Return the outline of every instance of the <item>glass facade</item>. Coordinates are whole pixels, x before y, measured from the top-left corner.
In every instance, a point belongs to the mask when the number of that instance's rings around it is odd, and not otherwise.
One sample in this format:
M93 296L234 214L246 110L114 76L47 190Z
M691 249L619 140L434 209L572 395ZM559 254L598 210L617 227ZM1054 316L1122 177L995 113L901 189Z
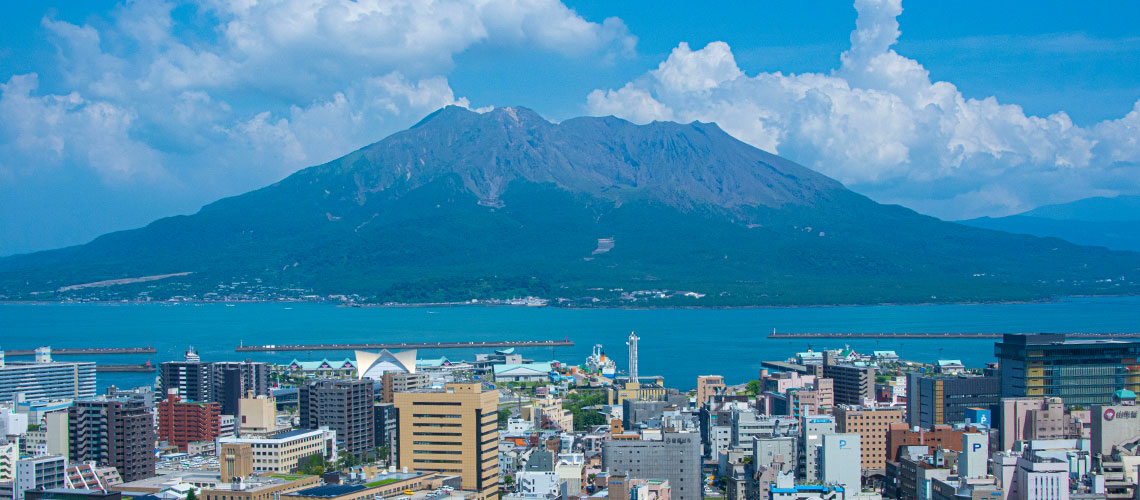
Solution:
M1001 363L1002 397L1061 397L1067 406L1083 406L1112 403L1112 392L1119 389L1140 390L1140 367L1137 362L1140 351L1140 342L1129 340L1094 339L1066 340L1065 335L1053 334L1026 335L1022 334L1007 334L995 347L995 355Z

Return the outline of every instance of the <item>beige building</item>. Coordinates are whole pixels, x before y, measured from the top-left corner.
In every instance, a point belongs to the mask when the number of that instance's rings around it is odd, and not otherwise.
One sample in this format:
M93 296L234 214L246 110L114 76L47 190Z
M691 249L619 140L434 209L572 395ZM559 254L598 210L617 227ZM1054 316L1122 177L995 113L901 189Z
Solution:
M537 429L541 427L543 419L549 420L553 425L562 430L568 432L573 432L573 414L568 410L564 410L561 399L547 395L544 397L537 397L531 400L531 404L522 408L521 417L525 420L533 421Z
M867 408L845 405L839 405L833 410L838 433L854 433L860 435L861 447L861 466L864 471L884 470L888 456L887 440L890 424L904 422L904 413L902 408Z
M430 383L429 376L425 373L413 373L385 372L381 377L381 403L392 403L394 400L394 394L400 392L406 392L420 390L429 387Z
M621 405L626 399L646 401L659 401L665 399L666 391L663 382L663 377L656 377L655 382L630 382L614 383L609 389L607 395L607 404L614 405Z
M238 403L239 413L237 423L240 436L265 436L277 431L276 412L276 399L272 396L255 396L251 390L245 398L241 398Z
M295 469L301 460L311 455L319 453L330 459L337 458L336 432L326 429L300 429L269 437L222 437L217 440L220 450L225 450L227 446L248 444L251 448L253 455L252 470L257 473L287 473Z
M198 471L181 471L174 473L121 484L112 487L114 491L148 494L158 494L164 490L168 492L183 485L191 485L199 489L197 497L202 500L277 500L285 494L320 485L322 479L318 476L284 475L253 475L238 483L222 481L220 474Z
M698 376L697 380L696 397L697 408L704 406L708 403L709 398L715 395L724 393L726 386L723 380L723 376L715 375L708 375L704 376Z
M37 456L44 455L54 455L69 456L69 442L68 414L65 410L44 413L41 425L35 430L29 430L24 437L24 446L27 451Z
M221 450L218 454L219 458L219 470L221 483L231 482L233 478L244 478L253 474L253 453L252 446L248 443L228 443L221 446Z
M448 383L442 391L421 391L394 393L394 404L399 414L399 465L415 472L457 474L462 476L462 489L477 492L481 498L497 497L499 476L498 465L498 391L483 391L480 383Z

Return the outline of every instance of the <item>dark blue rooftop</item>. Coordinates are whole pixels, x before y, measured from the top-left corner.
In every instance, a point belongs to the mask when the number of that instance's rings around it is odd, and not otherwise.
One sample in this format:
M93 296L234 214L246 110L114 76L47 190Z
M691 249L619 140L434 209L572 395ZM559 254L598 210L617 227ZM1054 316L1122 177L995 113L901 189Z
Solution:
M302 490L285 495L288 496L298 496L321 497L326 497L331 498L357 492L368 488L358 485L324 485Z

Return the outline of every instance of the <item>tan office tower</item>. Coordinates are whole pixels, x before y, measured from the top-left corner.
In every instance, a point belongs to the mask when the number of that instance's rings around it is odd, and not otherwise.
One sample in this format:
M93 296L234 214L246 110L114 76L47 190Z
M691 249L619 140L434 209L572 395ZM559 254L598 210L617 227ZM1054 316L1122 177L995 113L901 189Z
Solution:
M235 478L247 478L253 474L253 450L251 445L247 443L226 443L221 445L221 449L219 453L219 461L220 481L223 483L229 483Z
M448 383L442 391L421 390L394 394L394 404L398 412L399 430L399 465L412 471L457 474L462 475L462 489L478 492L480 498L497 497L499 476L498 465L498 391L484 391L479 383Z

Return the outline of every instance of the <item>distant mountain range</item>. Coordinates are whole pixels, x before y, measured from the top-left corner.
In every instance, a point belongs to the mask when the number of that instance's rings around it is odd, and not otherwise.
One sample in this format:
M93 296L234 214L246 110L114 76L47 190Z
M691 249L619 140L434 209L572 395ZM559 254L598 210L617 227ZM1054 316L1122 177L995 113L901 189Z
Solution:
M736 140L711 123L654 123L640 126L615 118L576 118L554 125L526 108L502 108L482 114L450 106L433 113L415 126L329 163L304 169L271 186L209 204L193 215L163 218L141 229L106 234L85 245L0 259L0 297L12 300L136 300L187 297L205 300L350 295L363 302L417 303L536 296L569 305L727 306L1017 300L1032 300L1064 294L1136 293L1140 254L1077 246L1060 240L1009 234L940 221L901 207L878 204L809 169Z
M1044 206L1015 215L994 218L986 217L962 221L965 225L1014 233L1059 238L1076 244L1100 246L1118 250L1140 251L1140 196L1119 196L1113 198L1097 197L1083 199L1068 203Z

